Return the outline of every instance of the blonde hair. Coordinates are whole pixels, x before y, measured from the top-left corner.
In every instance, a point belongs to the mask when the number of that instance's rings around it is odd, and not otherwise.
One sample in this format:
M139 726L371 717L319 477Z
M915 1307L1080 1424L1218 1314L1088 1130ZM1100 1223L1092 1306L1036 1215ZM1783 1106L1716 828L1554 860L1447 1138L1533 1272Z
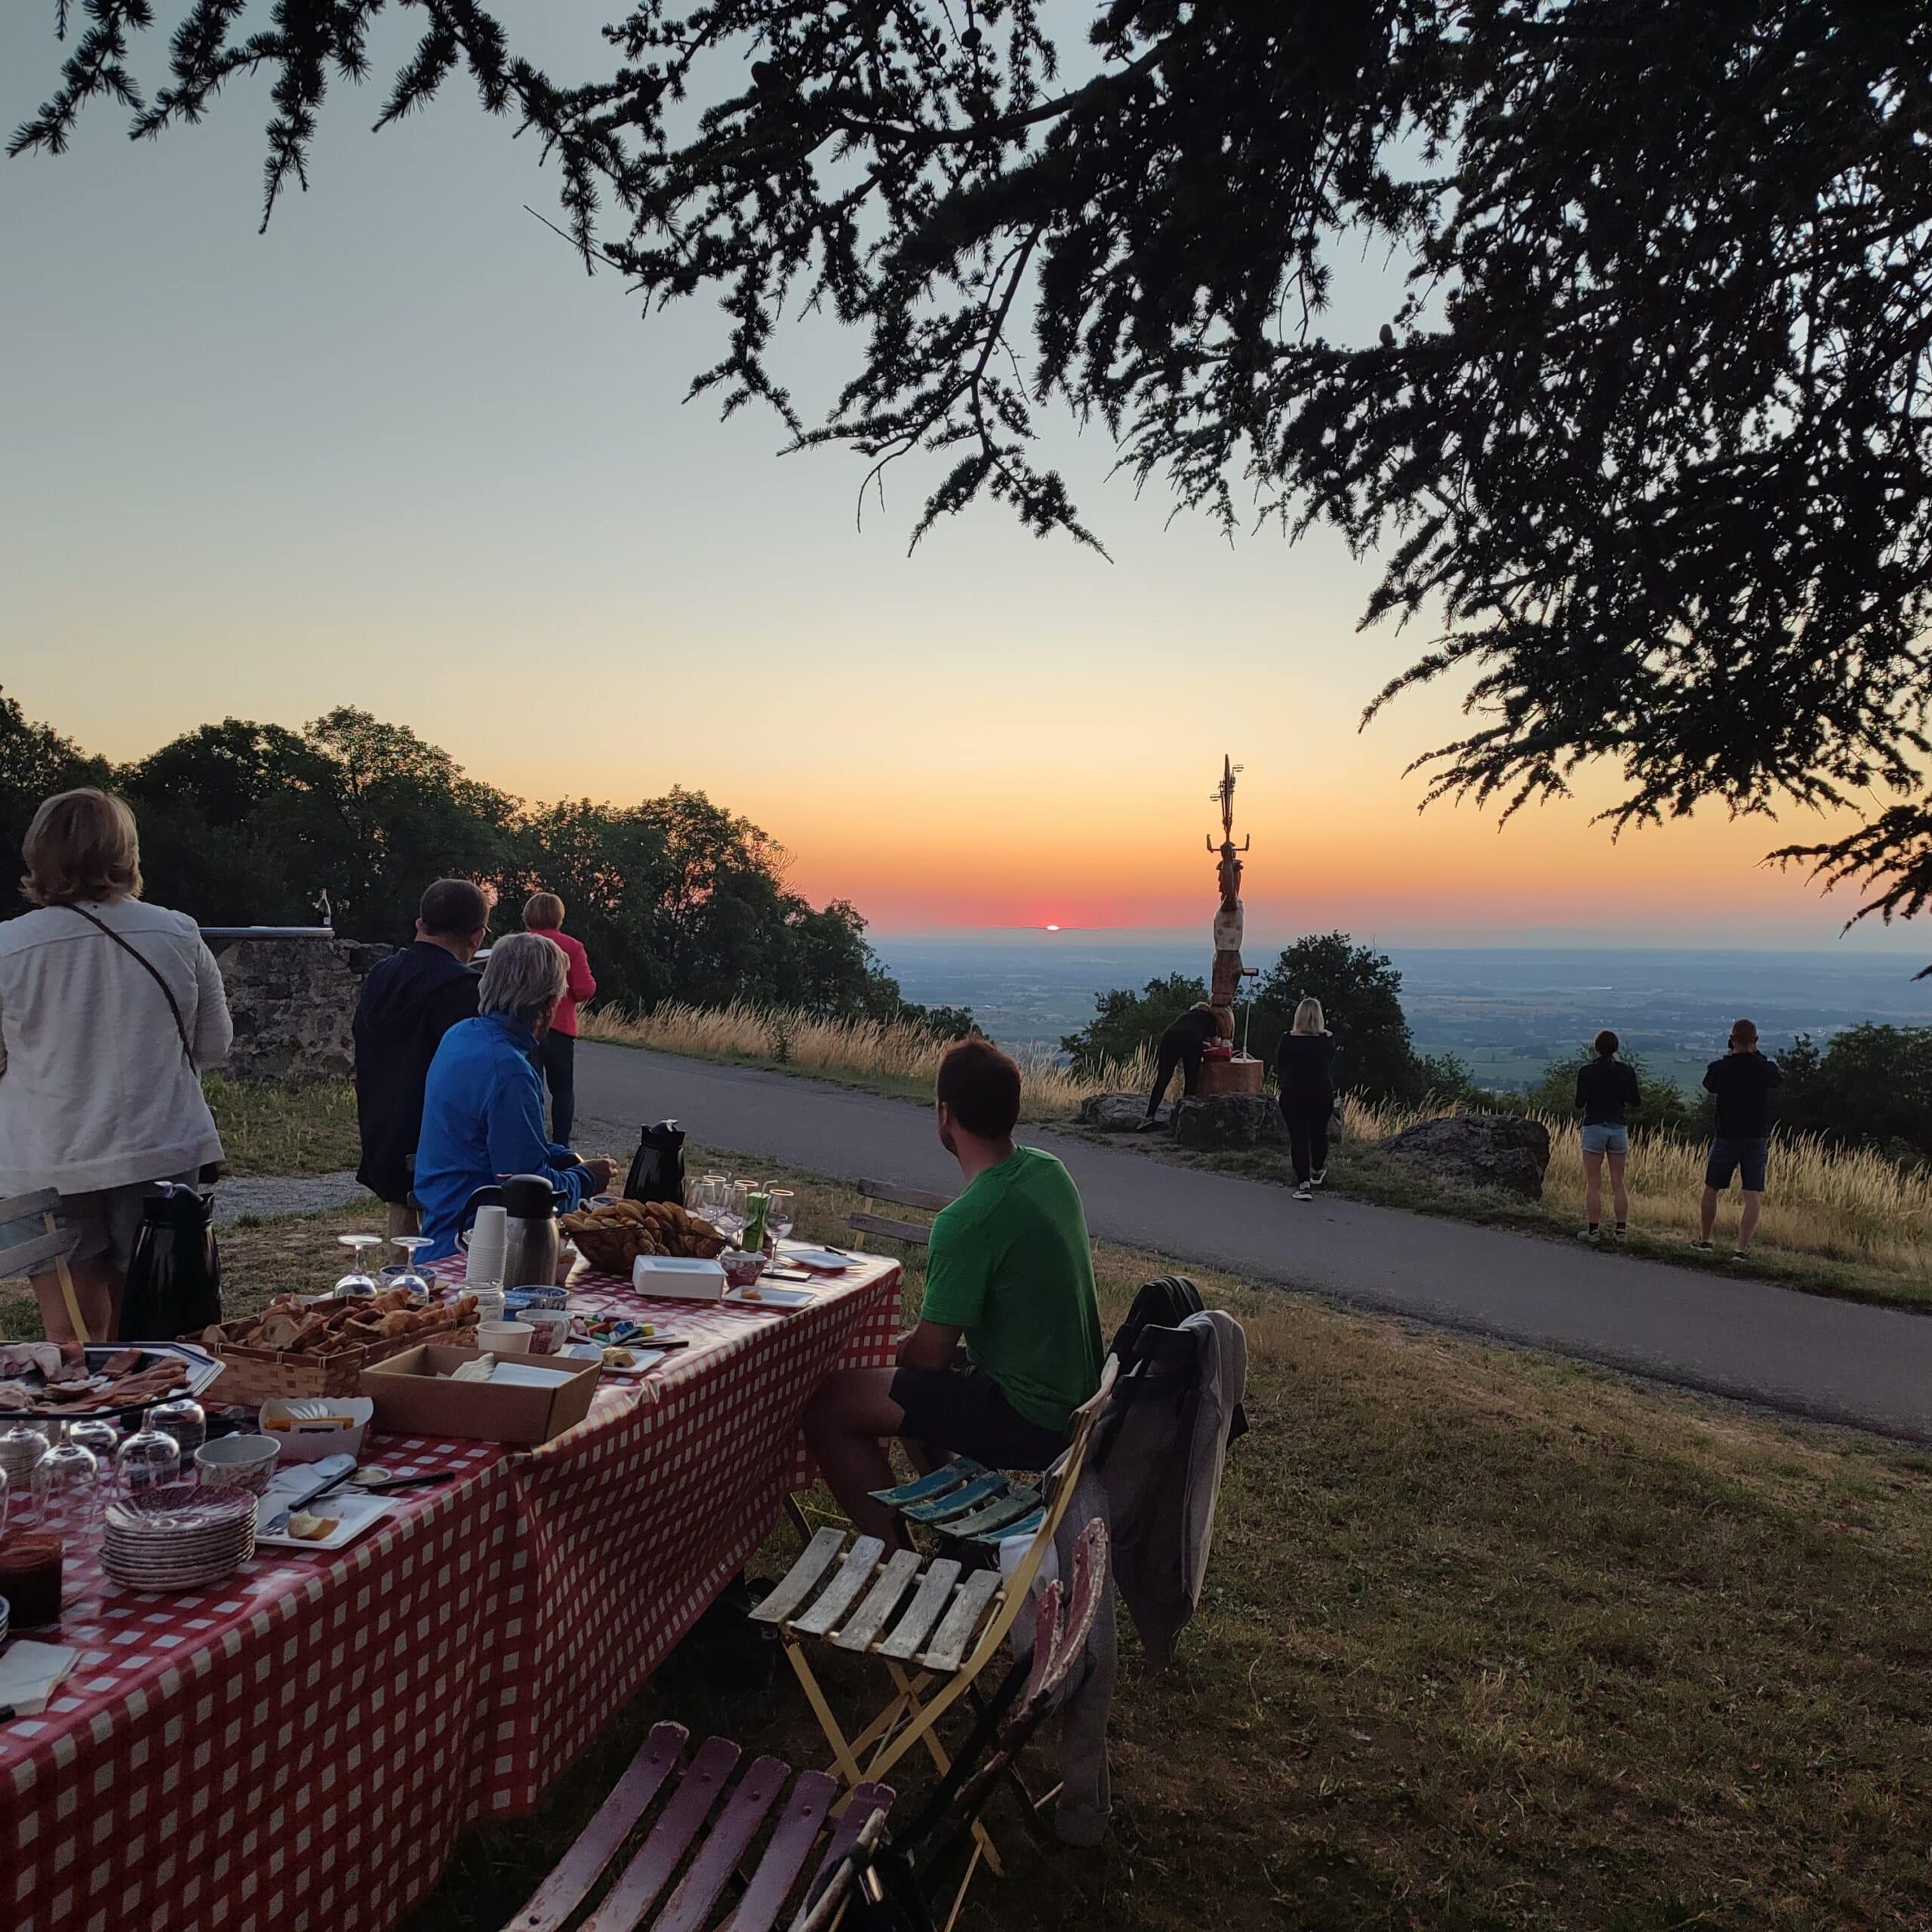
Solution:
M1292 1033L1300 1035L1318 1035L1326 1031L1323 1009L1318 1000L1312 997L1304 997L1296 1008L1291 1028Z
M566 909L561 898L552 891L540 891L529 896L523 908L523 923L528 930L550 930L561 928Z
M34 814L21 848L28 869L22 881L23 892L32 903L44 906L140 897L143 888L137 824L132 812L122 799L97 788L84 786L45 800Z

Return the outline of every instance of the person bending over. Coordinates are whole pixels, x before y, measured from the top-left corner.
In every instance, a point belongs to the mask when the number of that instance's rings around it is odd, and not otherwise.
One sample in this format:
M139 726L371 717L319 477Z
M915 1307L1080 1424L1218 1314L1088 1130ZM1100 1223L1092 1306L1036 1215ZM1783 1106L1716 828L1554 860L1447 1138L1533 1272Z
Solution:
M1205 1046L1221 1035L1221 1018L1210 1003L1200 1001L1182 1014L1163 1032L1158 1045L1156 1074L1141 1130L1151 1129L1177 1068L1183 1070L1183 1097L1193 1096L1197 1092Z
M1586 1176L1586 1228L1579 1232L1580 1238L1593 1242L1599 1238L1604 1168L1607 1163L1612 1189L1615 1237L1620 1241L1626 1235L1629 1209L1625 1171L1629 1150L1628 1115L1641 1103L1635 1069L1617 1059L1620 1042L1616 1033L1606 1029L1595 1037L1593 1059L1579 1069L1575 1083L1575 1104L1582 1112L1581 1152Z
M426 888L420 901L413 944L377 963L365 978L353 1020L358 1121L361 1155L356 1179L387 1205L389 1236L416 1234L418 1217L409 1204L428 1068L450 1028L477 1014L478 976L470 964L485 938L491 906L483 889L469 879L443 878Z
M955 1044L942 1059L935 1087L938 1137L958 1162L967 1187L932 1224L922 1318L899 1343L897 1368L837 1371L823 1380L805 1410L804 1433L826 1478L855 1527L897 1547L906 1540L897 1515L869 1494L894 1482L884 1439L906 1438L922 1462L962 1454L994 1467L1032 1470L1048 1467L1066 1446L1072 1415L1098 1388L1103 1352L1089 1238L1078 1191L1061 1163L1049 1153L1014 1145L1021 1090L1018 1066L990 1042L975 1037Z
M1709 1063L1702 1084L1716 1097L1716 1129L1710 1148L1700 1205L1699 1249L1709 1251L1720 1192L1727 1189L1735 1173L1743 1197L1735 1260L1748 1254L1758 1220L1765 1184L1772 1116L1771 1091L1782 1082L1781 1069L1758 1051L1758 1032L1753 1022L1741 1018L1733 1024L1726 1055Z
M546 938L527 933L509 935L495 945L478 987L478 1015L451 1027L437 1049L427 1077L414 1174L430 1262L453 1256L466 1205L474 1192L514 1174L543 1175L559 1192L565 1212L609 1186L613 1168L607 1158L578 1161L568 1148L546 1140L537 1044L566 989L568 966L565 955Z

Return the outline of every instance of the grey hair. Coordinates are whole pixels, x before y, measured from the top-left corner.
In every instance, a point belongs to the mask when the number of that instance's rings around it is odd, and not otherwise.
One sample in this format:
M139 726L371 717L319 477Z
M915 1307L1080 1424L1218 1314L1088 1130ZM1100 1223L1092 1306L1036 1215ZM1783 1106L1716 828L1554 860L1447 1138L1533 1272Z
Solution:
M533 1021L546 1005L563 996L568 985L568 961L561 949L539 934L524 933L509 934L495 942L483 974L478 996L478 1014L503 1011Z

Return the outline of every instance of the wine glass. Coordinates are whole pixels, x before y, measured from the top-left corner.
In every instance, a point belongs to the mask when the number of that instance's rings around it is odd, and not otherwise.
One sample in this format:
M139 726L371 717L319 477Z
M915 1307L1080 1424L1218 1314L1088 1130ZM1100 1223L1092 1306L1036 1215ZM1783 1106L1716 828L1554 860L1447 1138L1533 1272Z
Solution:
M98 1464L94 1453L71 1439L69 1423L57 1423L56 1439L32 1475L42 1520L51 1527L66 1534L77 1534L86 1527L92 1515Z
M112 1492L119 1432L113 1423L103 1417L74 1423L69 1429L69 1440L88 1451L96 1459L97 1470L94 1487L94 1509L97 1515Z
M729 1185L728 1177L721 1173L712 1171L705 1174L698 1185L700 1204L696 1211L715 1226L725 1204Z
M115 1459L118 1484L122 1495L129 1496L174 1484L180 1477L182 1458L174 1438L152 1426L152 1411L143 1415L141 1427L121 1442Z
M420 1251L435 1244L432 1238L417 1235L391 1238L391 1244L401 1250L405 1258L402 1270L392 1277L391 1286L406 1289L413 1297L428 1299L432 1292L430 1284L417 1268L417 1260Z
M157 1404L148 1411L148 1426L171 1437L176 1442L182 1463L192 1466L195 1454L208 1439L205 1411L193 1398L181 1395Z
M368 1251L381 1247L385 1237L374 1235L355 1234L337 1236L339 1243L353 1249L355 1257L351 1272L337 1281L334 1292L339 1296L374 1296L377 1291L377 1285L369 1270Z
M787 1188L774 1187L768 1189L766 1225L775 1247L789 1235L795 1223L795 1191Z
M726 1181L720 1207L712 1219L721 1232L735 1244L743 1232L749 1220L748 1189L743 1183Z
M0 1472L23 1491L30 1481L32 1471L48 1452L48 1444L45 1435L23 1420L17 1420L0 1435Z

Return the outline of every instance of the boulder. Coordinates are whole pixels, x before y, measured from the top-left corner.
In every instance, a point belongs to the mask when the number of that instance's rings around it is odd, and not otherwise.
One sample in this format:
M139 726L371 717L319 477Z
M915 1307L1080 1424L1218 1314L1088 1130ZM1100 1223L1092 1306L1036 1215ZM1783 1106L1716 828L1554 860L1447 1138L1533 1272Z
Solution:
M1495 1190L1539 1200L1551 1152L1548 1129L1535 1119L1497 1114L1473 1114L1441 1117L1420 1123L1380 1143L1378 1151L1383 1156L1444 1186L1462 1189Z
M1272 1097L1257 1094L1232 1094L1183 1098L1174 1110L1173 1134L1177 1143L1197 1150L1210 1151L1242 1149L1285 1143L1287 1134L1276 1102Z
M1106 1131L1121 1132L1137 1131L1146 1115L1146 1096L1141 1094L1103 1093L1089 1096L1081 1103L1076 1123ZM1171 1120L1171 1106L1164 1102L1156 1112L1155 1119L1164 1125Z

